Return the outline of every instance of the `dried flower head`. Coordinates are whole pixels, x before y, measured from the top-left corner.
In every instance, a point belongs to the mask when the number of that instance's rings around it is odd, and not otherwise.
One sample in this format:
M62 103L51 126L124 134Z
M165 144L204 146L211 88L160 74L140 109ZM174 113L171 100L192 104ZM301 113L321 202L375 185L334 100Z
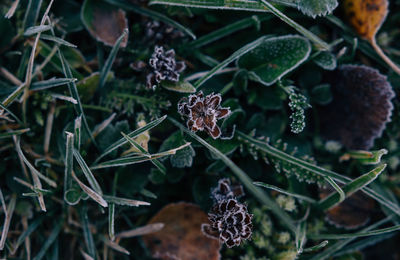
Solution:
M199 131L205 131L214 139L218 139L221 135L221 130L217 124L217 120L227 117L231 114L230 108L222 108L220 104L222 99L220 94L215 94L213 93L204 97L203 92L201 91L196 94L191 95L187 98L183 98L178 104L178 112L182 115L188 117L187 126L190 130L194 132Z
M242 241L250 238L252 233L252 219L253 215L248 213L246 205L240 203L235 199L228 199L219 202L213 206L211 212L207 214L211 224L202 224L202 230L204 234L212 238L218 239L222 242L226 244L229 248L240 245Z
M238 198L244 195L244 193L243 186L239 184L240 185L232 185L230 180L227 178L223 178L218 181L218 186L211 190L211 196L216 202L232 198Z
M329 140L335 140L340 141L347 149L355 149L366 150L372 147L375 139L380 137L386 125L390 120L391 114L393 107L391 100L394 96L392 88L385 76L381 75L377 70L366 66L352 65L343 65L331 74L330 80L333 97L332 102L321 109L320 117L321 121L321 133Z
M184 34L180 31L169 25L167 25L159 21L151 20L149 20L145 25L145 36L148 41L157 42L170 42L179 38L184 37Z
M152 56L149 61L149 64L152 70L152 72L147 75L147 87L155 89L158 84L165 80L176 82L179 81L180 72L182 72L186 67L185 62L176 62L175 57L175 51L172 49L165 52L163 46L155 46L154 52L153 52Z

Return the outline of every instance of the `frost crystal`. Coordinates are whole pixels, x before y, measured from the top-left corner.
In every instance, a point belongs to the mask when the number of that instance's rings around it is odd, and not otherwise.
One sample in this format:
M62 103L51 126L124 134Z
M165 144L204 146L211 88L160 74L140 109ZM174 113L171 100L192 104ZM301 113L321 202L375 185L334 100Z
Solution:
M217 120L227 117L231 114L230 108L222 108L220 105L222 99L220 94L209 94L205 98L201 90L198 94L191 95L187 98L183 98L178 104L178 112L182 115L188 118L187 126L190 130L194 132L201 131L205 131L214 139L218 139L221 135L221 131L217 124Z
M292 132L297 134L303 131L305 127L305 109L309 108L310 106L307 102L307 100L305 96L299 93L295 93L293 87L290 91L289 97L290 103L289 101L289 106L293 112L290 118L292 121L290 125L291 126L291 130Z
M147 87L155 89L158 84L165 80L176 82L178 82L180 74L186 67L185 62L176 62L175 57L175 51L172 49L165 52L163 47L156 46L152 55L149 61L149 64L153 71L147 75Z

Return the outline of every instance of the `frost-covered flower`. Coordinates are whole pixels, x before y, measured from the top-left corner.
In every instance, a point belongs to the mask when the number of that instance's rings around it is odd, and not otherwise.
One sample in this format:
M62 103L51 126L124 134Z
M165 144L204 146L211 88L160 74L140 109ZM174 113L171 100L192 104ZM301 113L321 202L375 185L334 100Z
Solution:
M240 185L232 185L230 180L227 178L223 178L218 181L218 186L211 190L211 196L216 202L228 199L234 198L238 198L244 195L244 193L243 186L239 184Z
M188 117L187 126L190 130L194 132L201 131L205 131L214 139L218 139L221 135L221 130L217 124L217 120L227 117L231 114L230 108L224 108L220 106L222 98L220 94L215 94L213 93L204 97L203 92L201 91L196 94L191 95L187 98L183 98L178 104L178 112L182 115Z
M202 224L202 230L204 234L212 238L218 239L222 242L226 244L229 248L240 245L242 241L246 240L250 238L252 233L252 219L253 215L248 213L248 210L246 205L240 203L235 199L230 199L221 201L213 206L211 212L207 214L211 224Z
M179 81L180 72L182 72L186 67L185 62L177 62L175 59L175 51L172 49L165 52L163 46L155 46L154 52L153 52L152 56L149 61L149 64L152 70L152 72L147 75L147 87L155 89L158 84L165 80L176 82Z

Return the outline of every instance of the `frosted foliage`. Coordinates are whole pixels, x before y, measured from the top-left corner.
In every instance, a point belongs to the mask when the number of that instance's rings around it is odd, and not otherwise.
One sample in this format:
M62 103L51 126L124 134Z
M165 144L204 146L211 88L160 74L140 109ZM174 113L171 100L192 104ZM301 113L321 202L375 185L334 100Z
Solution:
M297 3L299 9L305 14L314 18L317 16L324 16L332 12L338 5L338 4L337 0L298 0Z
M290 36L276 37L267 39L258 47L243 56L239 59L238 64L241 68L244 68L250 71L250 76L254 79L268 86L271 85L288 73L297 67L308 58L311 50L311 47L308 41L304 38L299 36L289 35Z

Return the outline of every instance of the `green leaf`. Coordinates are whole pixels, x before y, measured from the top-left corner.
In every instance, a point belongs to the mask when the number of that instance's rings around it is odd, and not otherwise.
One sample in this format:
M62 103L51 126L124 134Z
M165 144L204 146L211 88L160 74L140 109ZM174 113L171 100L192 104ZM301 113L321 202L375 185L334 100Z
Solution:
M384 170L386 168L386 164L382 164L371 171L355 179L344 186L343 185L342 189L346 196L347 197L366 186L376 179ZM319 207L323 210L327 210L335 206L340 203L341 199L340 200L340 196L336 191L319 202Z
M326 70L333 70L335 69L337 65L337 61L335 56L330 52L326 51L319 53L314 59L313 57L313 62L317 64L319 66Z
M236 10L247 11L251 11L268 12L268 9L263 6L259 1L249 0L251 1L241 0L152 0L149 5L157 4L161 4L177 6L193 7L197 8L218 9Z
M173 82L165 81L160 85L166 89L172 91L182 93L194 93L196 92L196 88L190 83L186 81Z
M128 23L125 12L121 9L116 8L114 6L102 1L90 0L85 0L82 7L81 12L81 19L84 25L89 32L92 37L108 46L115 46L122 33L124 36L119 42L118 46L126 47L128 41L127 32L125 29L128 28Z
M11 131L3 133L0 133L0 139L5 138L13 137L15 135L20 135L25 133L31 130L28 127L27 129L23 129Z
M27 28L28 29L24 32L24 36L27 37L34 35L38 33L39 33L50 30L51 28L51 26L49 25L38 25L40 26L35 26Z
M261 37L256 40L244 46L238 50L236 51L229 57L222 62L217 65L205 75L194 83L194 87L198 88L209 79L214 76L214 75L232 62L236 60L243 55L254 49L264 42L265 38L266 37Z
M255 149L263 152L267 157L276 161L283 162L288 166L289 166L297 171L306 172L306 173L315 175L317 177L324 177L328 176L340 183L346 184L352 181L352 179L346 176L337 173L330 170L325 169L303 159L298 158L294 156L284 152L278 149L263 141L255 139L239 131L236 131L237 137L243 141L243 142L248 144ZM399 206L388 199L380 193L367 187L360 189L367 195L378 202L382 205L386 206L390 211L399 216L400 216L400 210Z
M66 193L71 189L72 183L72 178L71 174L73 169L73 156L74 140L74 136L72 133L66 132L67 136L66 137L66 147L65 158L64 165L65 163L64 182L64 197L66 201Z
M102 195L103 194L101 189L100 186L84 160L81 156L79 152L75 149L73 150L73 154L75 158L80 166L86 178L90 185L93 189L95 191L100 195Z
M68 47L74 48L78 47L77 46L65 40L58 37L57 37L50 35L45 34L41 34L40 39L51 41L52 41L61 45L64 45Z
M314 87L311 92L311 96L313 101L321 105L325 105L331 102L333 97L332 98L331 87L329 84L322 84Z
M179 168L191 167L193 162L193 157L195 156L195 152L191 145L181 150L177 151L177 153L171 156L170 157L171 166ZM171 148L185 144L184 138L181 132L182 131L177 131L167 138L163 143L160 148L160 151L171 149Z
M30 90L36 91L48 89L59 86L68 84L76 81L76 79L74 78L54 78L52 79L35 82L32 84Z
M81 198L81 192L78 190L74 189L70 189L66 191L64 195L64 199L67 203L67 204L72 206L78 204Z
M100 80L100 73L98 72L94 72L88 76L78 82L77 83L77 88L79 92L81 99L85 102L89 102L93 97L97 88L98 88ZM106 82L114 78L114 74L111 70L107 75Z
M167 151L155 154L143 155L128 156L108 161L99 164L92 167L90 168L93 169L99 169L113 167L125 166L133 164L135 164L152 160L175 154L178 150L184 149L186 147L190 145L190 143L187 143L181 146Z
M271 85L296 68L307 59L311 51L311 46L307 40L303 37L292 35L284 36L265 39L261 44L243 56L238 61L238 66L247 70L250 71L249 75L251 79L255 80L267 86Z
M112 204L120 205L125 206L132 206L136 207L141 206L146 206L150 205L150 203L143 201L134 200L123 198L116 197L114 196L105 195L103 196L106 201Z
M305 14L314 18L317 16L324 16L332 12L338 5L338 1L336 0L297 0L297 7Z
M297 199L306 201L311 203L315 203L317 202L316 200L306 196L287 191L275 186L261 182L254 182L253 184L257 186L263 187L269 189L276 191L277 191L286 195L297 198Z
M341 156L340 160L342 161L350 159L354 159L365 165L374 165L380 163L381 161L382 156L388 153L389 152L385 149L379 149L381 150L371 151L361 151L363 150L355 151L351 151Z
M63 226L64 220L62 219L58 221L58 222L55 226L47 239L45 239L44 243L41 245L40 250L37 255L32 259L34 260L38 260L42 259L45 255L47 251L50 247L55 241L59 234Z
M159 124L163 121L164 121L167 116L166 115L162 117L151 122L140 128L133 131L127 135L131 138L134 138L143 133L151 129ZM111 145L107 148L105 150L96 160L97 163L101 158L102 158L108 154L115 150L121 146L127 143L129 141L125 138L123 137Z
M128 39L128 30L129 29L125 28L122 33L117 39L105 63L100 72L100 77L98 89L101 90L104 86L108 77L108 75L111 69L113 63L119 50L120 46L123 47L127 44L123 45L123 41L124 39Z

